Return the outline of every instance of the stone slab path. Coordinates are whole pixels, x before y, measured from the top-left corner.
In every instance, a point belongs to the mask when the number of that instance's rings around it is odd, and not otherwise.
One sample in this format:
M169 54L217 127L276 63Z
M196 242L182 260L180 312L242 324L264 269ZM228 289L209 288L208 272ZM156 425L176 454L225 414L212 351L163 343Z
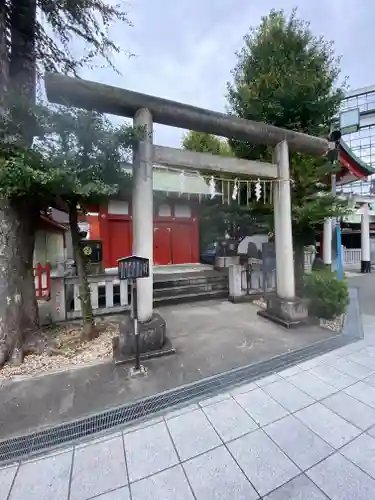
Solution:
M0 470L0 500L207 500L216 499L253 500L261 498L265 500L374 500L375 490L375 316L363 315L365 339L222 394L112 434L36 459L10 465Z

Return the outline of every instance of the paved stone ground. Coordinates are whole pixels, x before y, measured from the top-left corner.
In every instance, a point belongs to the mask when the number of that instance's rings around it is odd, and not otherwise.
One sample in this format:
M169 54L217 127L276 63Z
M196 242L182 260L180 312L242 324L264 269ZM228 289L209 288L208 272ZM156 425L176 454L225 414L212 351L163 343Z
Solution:
M226 300L214 300L205 302L167 306L159 309L168 323L168 335L177 351L174 355L147 361L148 377L134 379L129 376L130 364L115 366L109 362L24 380L0 381L0 438L24 434L46 426L52 426L118 406L232 369L271 358L332 336L333 332L312 326L295 330L288 330L257 316L257 308L249 304L232 304Z
M168 500L198 500L223 499L249 500L262 498L266 500L373 500L375 489L375 316L363 315L365 339L218 396L148 421L138 426L36 459L0 469L0 500Z

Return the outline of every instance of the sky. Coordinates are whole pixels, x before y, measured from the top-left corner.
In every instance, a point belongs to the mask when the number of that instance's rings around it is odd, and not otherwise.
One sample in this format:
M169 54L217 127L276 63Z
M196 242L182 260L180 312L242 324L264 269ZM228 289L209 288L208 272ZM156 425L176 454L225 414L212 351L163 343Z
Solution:
M116 24L111 28L110 34L113 40L126 51L136 54L130 59L123 53L115 56L113 61L121 74L117 75L114 71L106 67L83 71L81 76L87 79L222 112L226 110L226 83L231 80L231 71L237 62L235 54L243 45L243 37L252 26L257 26L262 16L268 14L272 8L283 9L288 13L297 6L299 17L311 23L311 28L315 35L334 41L336 54L341 56L342 77L348 77L349 88L353 89L375 85L374 42L375 11L370 0L250 0L129 0L127 8L133 27ZM155 124L154 143L179 148L184 130Z

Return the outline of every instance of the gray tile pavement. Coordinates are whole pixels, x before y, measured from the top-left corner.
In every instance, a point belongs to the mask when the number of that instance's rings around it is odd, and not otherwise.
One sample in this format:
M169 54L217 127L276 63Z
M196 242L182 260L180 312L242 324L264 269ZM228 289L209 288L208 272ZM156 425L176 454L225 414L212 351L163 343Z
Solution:
M349 395L375 409L375 387L372 386L366 383L366 380L360 381L353 385L345 389L344 392Z
M266 434L263 430L260 429L251 433L246 436L229 443L228 448L239 465L260 495L264 495L275 489L299 474L299 469L287 456Z
M159 423L152 426L124 435L125 453L129 476L129 481L139 480L175 465L178 463L178 457L167 429L165 423ZM182 418L183 417L177 417L171 421Z
M350 360L346 357L340 357L342 358L333 359L329 364L341 372L345 373L358 380L361 380L372 375L375 371L369 368Z
M375 479L375 439L367 434L363 434L340 450L342 454L351 461L358 466L369 475Z
M365 328L366 339L252 382L205 400L181 407L136 425L62 451L0 469L0 500L203 500L218 499L255 500L259 498L266 500L374 500L375 483L375 323L367 318Z
M327 496L305 475L300 475L271 493L264 498L264 500L327 500Z
M159 473L135 483L131 486L132 500L194 500L194 497L181 465L179 465Z
M297 365L295 365L283 370L278 373L280 377L287 379L287 378L296 374L302 372L302 369Z
M251 418L246 412L236 401L231 398L203 408L203 410L209 420L219 435L221 439L225 442L235 439L258 428L257 424Z
M316 401L305 393L286 380L281 380L266 386L262 389L270 396L287 410L291 412L294 412L310 405Z
M266 425L287 415L289 412L273 399L262 389L259 388L247 393L234 396L235 400L243 407L258 425Z
M18 464L13 466L8 466L10 467L0 469L0 484L1 486L0 491L0 500L7 500L9 492L13 483L18 468Z
M295 413L295 415L298 419L315 433L336 449L341 447L360 434L362 431L336 414L320 403L316 403Z
M70 500L85 500L88 498L96 496L110 490L128 485L128 479L126 469L123 442L121 435L108 440L93 444L76 450L72 470Z
M315 367L310 370L310 373L324 382L337 389L343 389L355 383L357 380L349 375L342 372L338 370L331 366L327 366L326 364L322 364Z
M334 452L334 449L292 415L286 417L265 427L264 430L267 434L284 452L288 456L289 456L300 469L305 470L316 464Z
M322 404L344 419L351 423L360 429L365 430L375 425L375 410L365 404L343 392L338 392L321 401Z
M180 416L167 421L168 428L175 445L179 457L183 461L198 455L216 447L222 443L218 435L201 409Z
M337 392L337 389L313 375L310 371L305 371L305 372L294 375L288 379L288 381L315 399L318 400Z
M255 382L258 387L263 387L267 385L275 382L280 380L281 378L278 374L274 373L267 376L256 381Z
M10 493L9 500L38 500L63 499L67 498L69 490L69 484L72 462L73 452L71 452L57 454L40 460L27 462L21 465L15 477L14 483Z
M130 497L130 492L128 487L123 487L125 488L122 488L105 493L102 495L95 497L95 500L131 500Z
M257 493L249 481L243 473L225 446L220 447L190 460L183 465L193 491L197 500L231 499L242 500L251 500L259 498Z
M335 454L306 472L309 478L332 500L373 500L375 488L375 481L355 465L340 454Z
M258 388L258 386L254 383L256 382L251 382L242 385L231 390L230 393L232 397L238 395L246 393Z
M203 408L204 407L211 405L215 403L222 402L220 401L231 399L231 394L229 393L223 393L218 395L204 400L199 402L199 406Z

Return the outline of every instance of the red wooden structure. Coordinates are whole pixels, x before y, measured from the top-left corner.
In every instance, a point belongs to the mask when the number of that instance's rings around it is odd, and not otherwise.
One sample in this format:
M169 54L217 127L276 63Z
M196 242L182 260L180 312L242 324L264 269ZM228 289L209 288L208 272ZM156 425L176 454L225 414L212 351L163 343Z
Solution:
M51 266L47 263L44 267L42 264L38 263L34 269L35 282L36 296L39 300L43 299L45 300L49 300L51 295Z
M154 219L154 264L161 265L193 263L199 262L199 235L196 202L171 198L166 200L157 207ZM103 260L105 268L117 267L117 259L132 255L132 219L131 204L124 201L118 202L128 207L127 213L117 213L111 206L111 202L97 207L89 207L86 219L90 227L89 238L103 241Z

